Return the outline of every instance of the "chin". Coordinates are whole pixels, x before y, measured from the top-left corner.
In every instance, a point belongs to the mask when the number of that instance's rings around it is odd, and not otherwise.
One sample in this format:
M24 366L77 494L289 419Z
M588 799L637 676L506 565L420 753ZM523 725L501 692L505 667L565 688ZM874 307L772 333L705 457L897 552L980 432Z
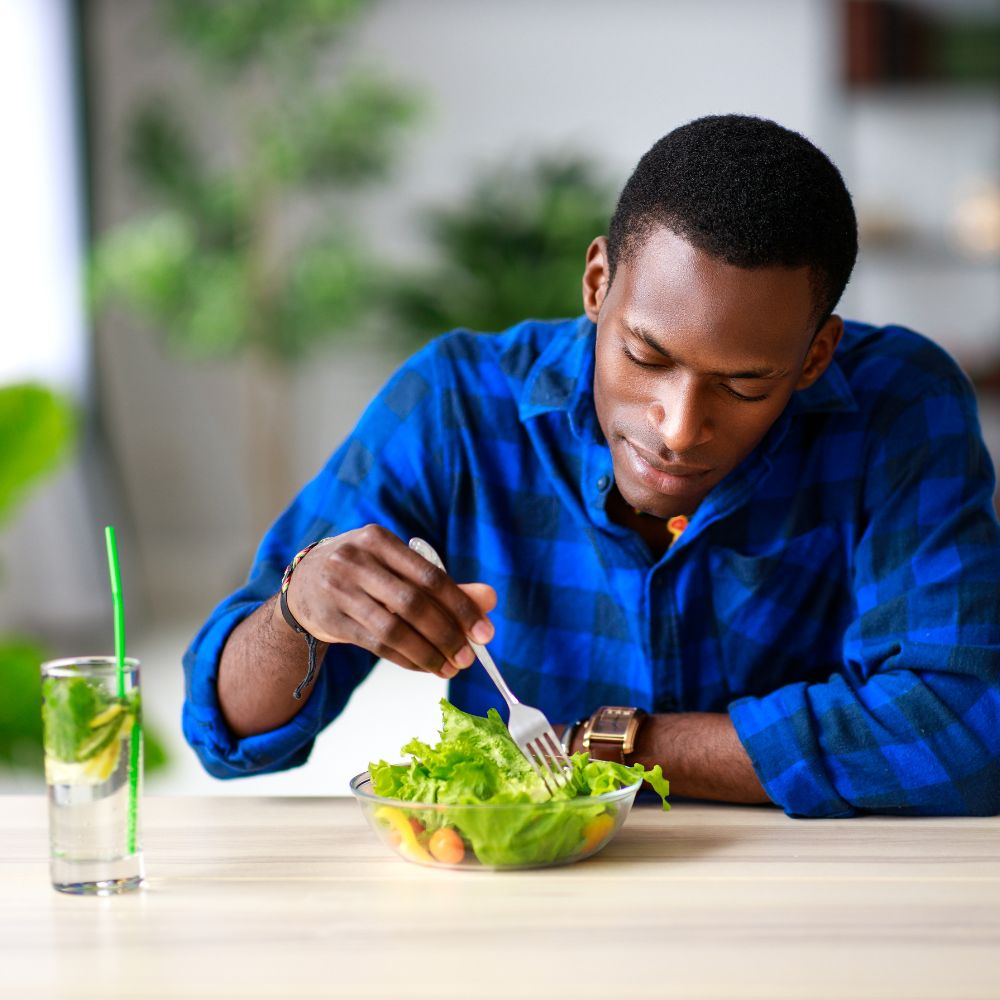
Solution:
M719 479L713 473L697 482L688 482L677 477L653 485L635 477L629 467L620 468L616 465L616 485L624 501L632 508L660 518L668 518L681 513L692 514Z
M675 507L677 502L676 498L654 491L623 476L616 471L615 482L618 491L627 505L635 509L654 516L663 517L670 517L676 511L666 509Z

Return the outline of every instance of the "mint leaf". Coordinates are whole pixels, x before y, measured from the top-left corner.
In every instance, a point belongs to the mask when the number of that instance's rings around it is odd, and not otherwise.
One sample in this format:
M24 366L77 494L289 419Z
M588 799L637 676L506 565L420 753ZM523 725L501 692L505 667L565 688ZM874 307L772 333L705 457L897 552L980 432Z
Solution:
M94 756L109 745L118 735L125 720L130 718L131 700L117 698L108 694L101 683L84 677L57 678L49 677L43 681L42 690L43 700L42 713L44 746L47 755L64 762L79 762ZM114 704L121 704L126 710L116 714L103 725L95 727L90 724ZM134 704L137 712L138 700Z

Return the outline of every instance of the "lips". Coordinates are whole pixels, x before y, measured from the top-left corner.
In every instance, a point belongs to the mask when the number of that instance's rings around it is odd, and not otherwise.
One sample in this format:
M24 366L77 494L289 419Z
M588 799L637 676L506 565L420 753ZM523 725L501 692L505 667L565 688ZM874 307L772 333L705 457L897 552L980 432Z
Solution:
M665 463L653 454L623 438L624 449L630 469L637 478L655 492L667 495L680 496L698 492L702 488L705 478L712 470L708 468L676 463Z
M658 459L654 454L626 439L625 440L645 463L655 470L663 473L682 477L691 476L700 476L712 470L708 468L678 463L665 463Z

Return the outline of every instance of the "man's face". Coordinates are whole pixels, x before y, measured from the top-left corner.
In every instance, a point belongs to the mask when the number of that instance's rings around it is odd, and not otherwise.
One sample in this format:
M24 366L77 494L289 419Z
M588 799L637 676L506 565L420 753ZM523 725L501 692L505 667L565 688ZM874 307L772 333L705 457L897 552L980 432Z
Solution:
M617 488L629 506L660 517L693 512L707 493L749 454L780 415L794 390L808 387L824 372L843 329L839 317L832 317L815 336L815 299L808 268L772 267L745 269L726 264L695 248L667 228L654 230L628 262L620 261L612 285L607 284L606 240L601 236L590 245L583 285L586 313L597 325L594 395L598 419L611 450Z

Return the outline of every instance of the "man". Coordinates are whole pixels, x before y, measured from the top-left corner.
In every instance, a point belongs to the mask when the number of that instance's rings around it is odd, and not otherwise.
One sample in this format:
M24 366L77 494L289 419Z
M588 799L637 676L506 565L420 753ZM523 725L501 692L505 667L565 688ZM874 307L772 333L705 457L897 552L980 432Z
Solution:
M740 115L701 118L669 133L644 156L622 193L608 232L589 245L583 277L583 317L565 322L527 322L495 337L459 331L437 340L403 366L367 410L355 431L264 537L247 584L217 607L186 655L185 733L209 771L221 777L275 770L304 763L318 731L335 719L378 656L450 679L450 699L467 711L483 713L500 698L473 658L466 636L485 641L518 697L571 727L572 747L622 759L623 728L630 729L627 762L662 763L675 795L751 803L773 801L795 816L848 816L863 812L991 814L1000 811L1000 535L992 505L994 474L978 431L973 391L948 355L914 332L846 323L833 312L856 260L856 225L850 198L834 165L806 139L771 122ZM448 576L406 548L411 536L424 537L440 551ZM278 595L283 572L300 550L322 538L287 573L284 613ZM315 645L321 666L306 679L308 647Z

